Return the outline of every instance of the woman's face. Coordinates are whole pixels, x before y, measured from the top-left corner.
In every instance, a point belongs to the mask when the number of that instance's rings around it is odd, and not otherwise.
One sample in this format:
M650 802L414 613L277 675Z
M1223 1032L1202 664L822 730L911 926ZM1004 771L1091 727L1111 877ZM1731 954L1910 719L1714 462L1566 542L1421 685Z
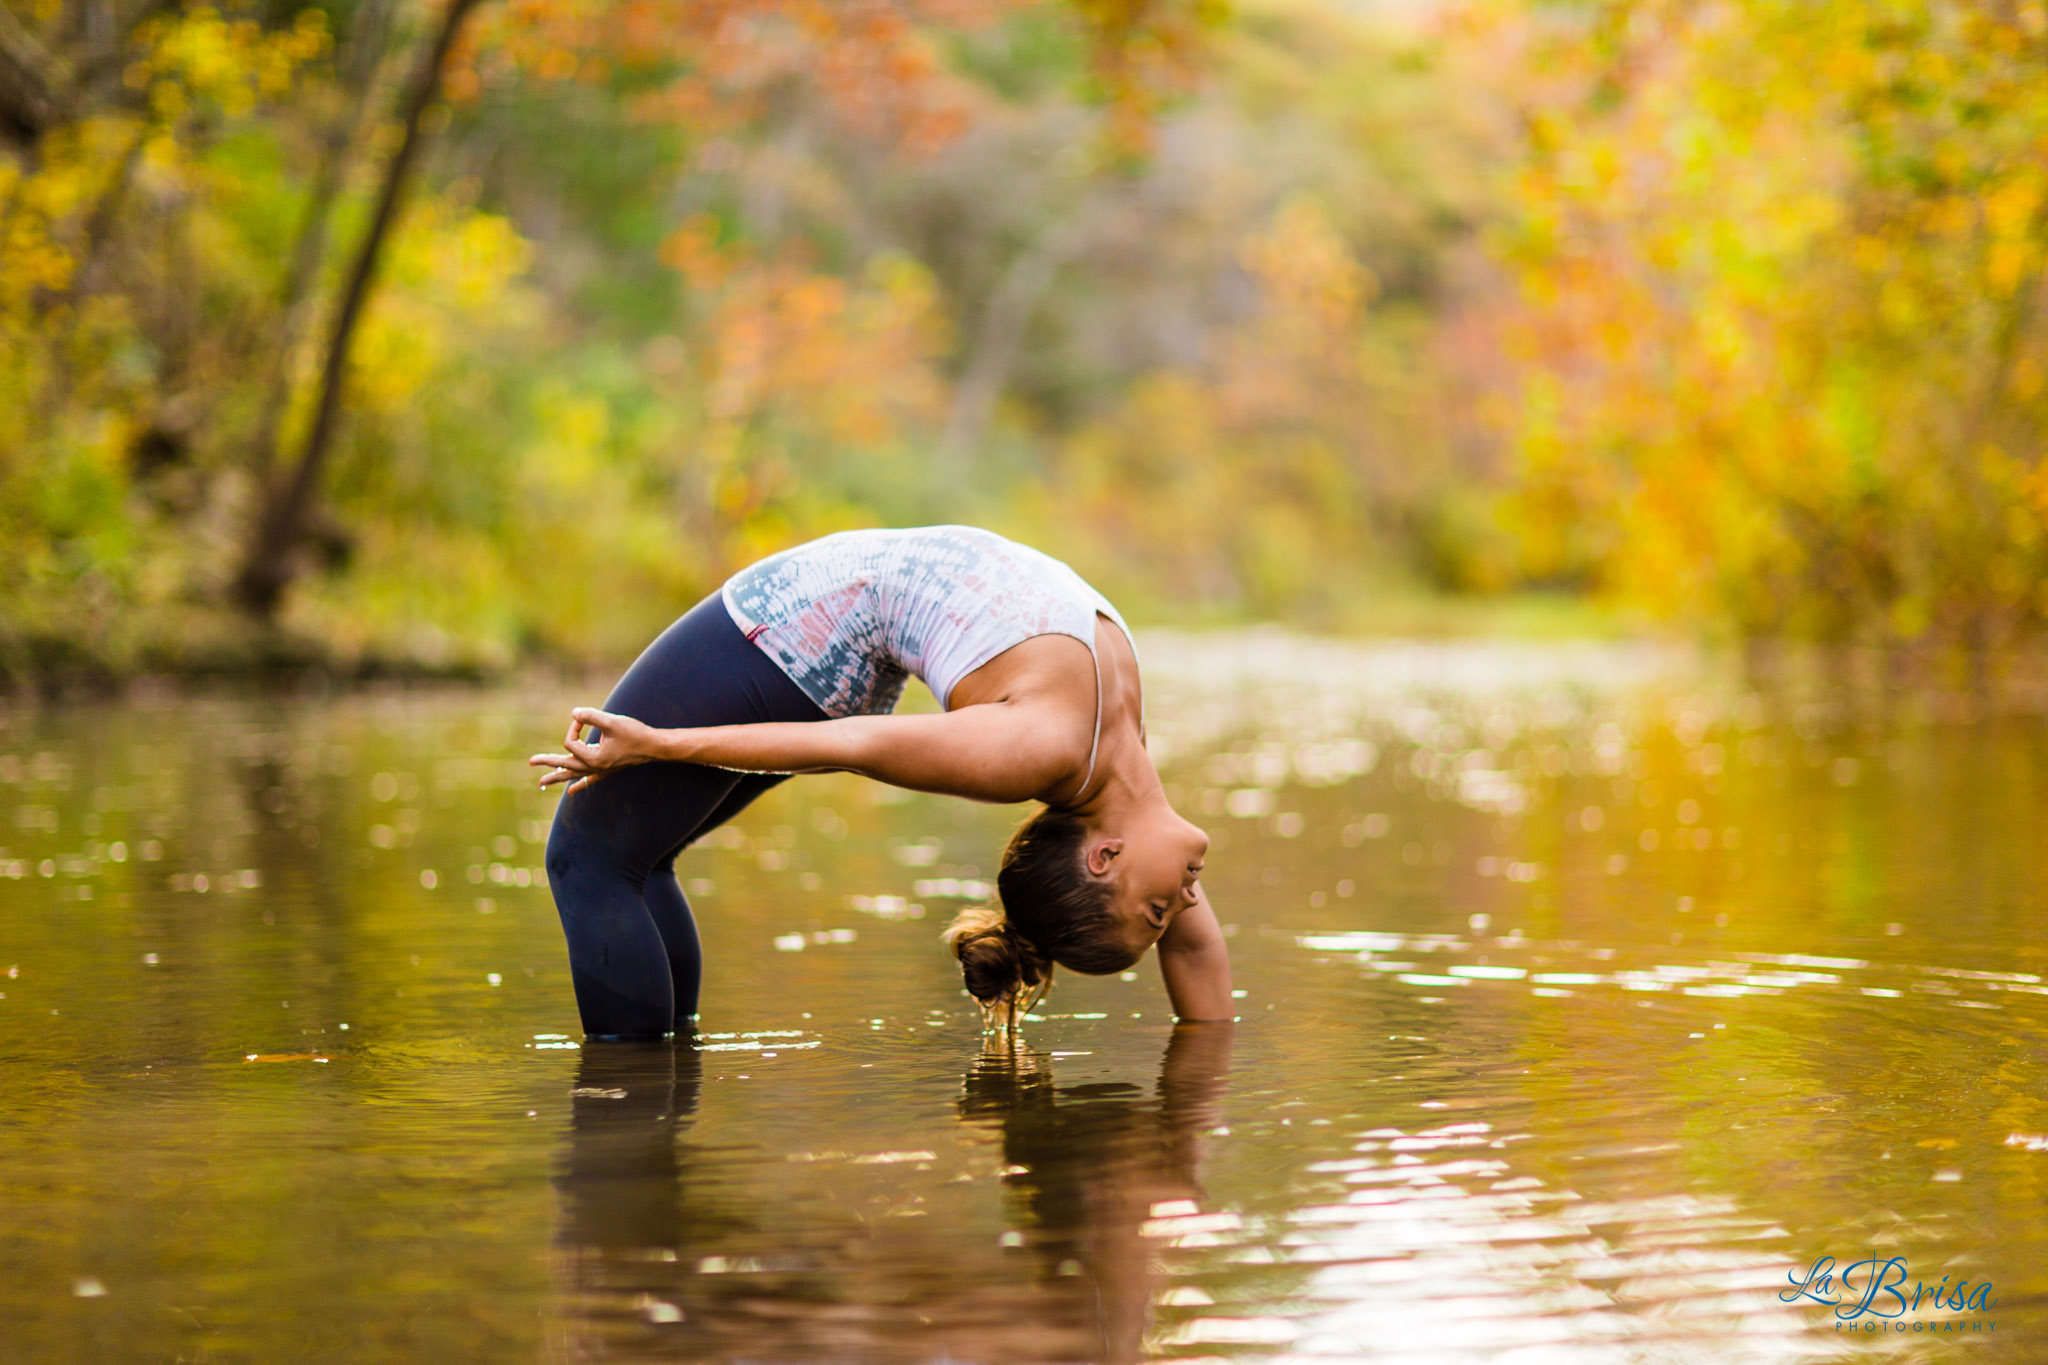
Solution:
M1198 901L1197 882L1208 846L1207 833L1162 804L1122 824L1116 832L1093 836L1083 848L1091 875L1106 877L1113 885L1112 912L1123 927L1127 943L1135 956L1155 944L1174 919Z

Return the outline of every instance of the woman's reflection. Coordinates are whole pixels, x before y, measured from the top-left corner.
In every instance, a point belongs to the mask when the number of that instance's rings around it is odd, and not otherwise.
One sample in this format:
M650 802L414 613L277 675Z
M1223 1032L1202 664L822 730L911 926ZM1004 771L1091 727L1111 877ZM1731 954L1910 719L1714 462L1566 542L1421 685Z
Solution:
M1008 1048L986 1052L966 1078L959 1109L964 1121L998 1130L1010 1178L1035 1230L1030 1242L1043 1258L1045 1290L1071 1308L1101 1361L1119 1363L1141 1358L1154 1278L1150 1248L1142 1230L1155 1204L1200 1198L1201 1136L1215 1125L1228 1074L1234 1028L1229 1022L1178 1025L1167 1047L1154 1098L1130 1083L1057 1086L1044 1055Z
M557 1166L555 1181L559 1203L557 1275L571 1308L558 1321L552 1358L574 1359L611 1354L606 1343L645 1333L650 1325L684 1321L689 1261L684 1244L698 1240L701 1210L685 1222L684 1174L676 1139L697 1108L702 1062L688 1038L673 1041L592 1043L582 1051L571 1101L569 1142Z
M702 1059L691 1041L589 1044L579 1058L566 1148L557 1164L557 1275L563 1306L551 1331L550 1358L856 1361L1131 1361L1139 1358L1153 1281L1143 1225L1155 1203L1197 1198L1201 1135L1215 1125L1230 1057L1232 1025L1200 1023L1175 1029L1153 1091L1131 1084L1056 1085L1046 1056L1017 1050L983 1055L965 1077L958 1115L1000 1141L1010 1196L1020 1198L1041 1273L1019 1282L1014 1252L962 1247L965 1225L859 1216L885 1193L892 1204L939 1199L937 1184L919 1191L908 1163L841 1167L844 1202L761 1184L720 1153L694 1146L686 1134L697 1108ZM705 1264L741 1261L754 1272L706 1274Z

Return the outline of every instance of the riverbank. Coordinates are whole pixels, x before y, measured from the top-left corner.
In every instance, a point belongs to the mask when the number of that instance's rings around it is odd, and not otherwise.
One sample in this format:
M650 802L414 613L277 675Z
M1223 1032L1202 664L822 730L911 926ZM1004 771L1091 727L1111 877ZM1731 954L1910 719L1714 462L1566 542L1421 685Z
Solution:
M1287 624L1217 620L1161 622L1133 612L1151 700L1164 706L1181 695L1200 695L1203 709L1270 707L1306 688L1356 692L1374 679L1421 683L1457 692L1529 689L1548 680L1569 691L1603 693L1619 680L1652 678L1712 701L1715 712L1730 715L1739 704L1811 728L1969 723L2005 717L2048 715L2048 650L1970 653L1932 644L1849 645L1790 640L1735 640L1658 626L1575 597L1524 593L1485 599L1390 592L1361 602L1343 629L1310 630ZM379 691L490 690L600 696L633 654L589 658L537 647L517 655L452 649L438 632L418 631L407 645L349 645L305 632L256 630L226 613L196 622L178 640L110 649L99 635L53 644L0 638L0 708L108 702L159 705L184 697L333 696ZM906 705L928 704L927 693L914 689Z
M114 617L65 632L52 625L0 632L0 696L55 698L116 695L131 689L244 687L258 690L333 687L389 682L500 684L535 671L568 675L614 672L631 660L629 650L610 657L479 635L460 641L439 628L424 625L401 631L321 630L290 624L262 628L230 610L194 607L145 619ZM1457 596L1371 583L1363 586L1339 617L1299 625L1336 639L1620 640L1652 636L1652 629L1579 596L1533 592L1484 597ZM1137 626L1215 631L1243 630L1262 623L1216 614L1154 619L1141 611L1131 613ZM677 615L691 604L678 597Z

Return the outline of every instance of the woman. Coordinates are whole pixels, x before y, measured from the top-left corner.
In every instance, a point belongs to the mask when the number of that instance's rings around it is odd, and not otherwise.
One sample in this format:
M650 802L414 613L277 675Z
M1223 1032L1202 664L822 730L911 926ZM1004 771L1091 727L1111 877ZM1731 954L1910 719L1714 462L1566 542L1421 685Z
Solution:
M1183 1019L1230 1018L1230 974L1222 935L1198 881L1208 837L1172 809L1146 751L1136 654L1117 611L1066 565L980 528L943 527L843 532L783 552L741 571L662 634L629 669L602 709L574 708L563 752L533 755L543 786L567 783L548 843L548 879L564 924L582 1023L591 1036L659 1036L694 1018L701 974L695 922L672 871L677 853L793 772L854 771L900 787L996 802L1045 802L1009 842L997 879L1001 907L965 911L947 932L972 996L1013 1018L1049 986L1053 963L1095 975L1125 970L1156 943L1172 1006ZM889 715L911 673L930 685L942 714Z

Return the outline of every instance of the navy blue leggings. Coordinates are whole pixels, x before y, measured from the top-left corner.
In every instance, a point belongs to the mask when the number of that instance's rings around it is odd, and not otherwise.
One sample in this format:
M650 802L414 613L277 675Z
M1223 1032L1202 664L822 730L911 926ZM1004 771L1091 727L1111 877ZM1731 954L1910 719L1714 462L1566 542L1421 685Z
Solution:
M683 762L653 762L620 770L560 801L545 853L548 879L567 938L573 983L584 1031L597 1037L660 1037L695 1017L701 976L700 948L693 915L673 872L676 855L788 775L743 773ZM603 708L661 728L820 720L825 714L734 624L716 592L675 622L645 650L612 691Z

